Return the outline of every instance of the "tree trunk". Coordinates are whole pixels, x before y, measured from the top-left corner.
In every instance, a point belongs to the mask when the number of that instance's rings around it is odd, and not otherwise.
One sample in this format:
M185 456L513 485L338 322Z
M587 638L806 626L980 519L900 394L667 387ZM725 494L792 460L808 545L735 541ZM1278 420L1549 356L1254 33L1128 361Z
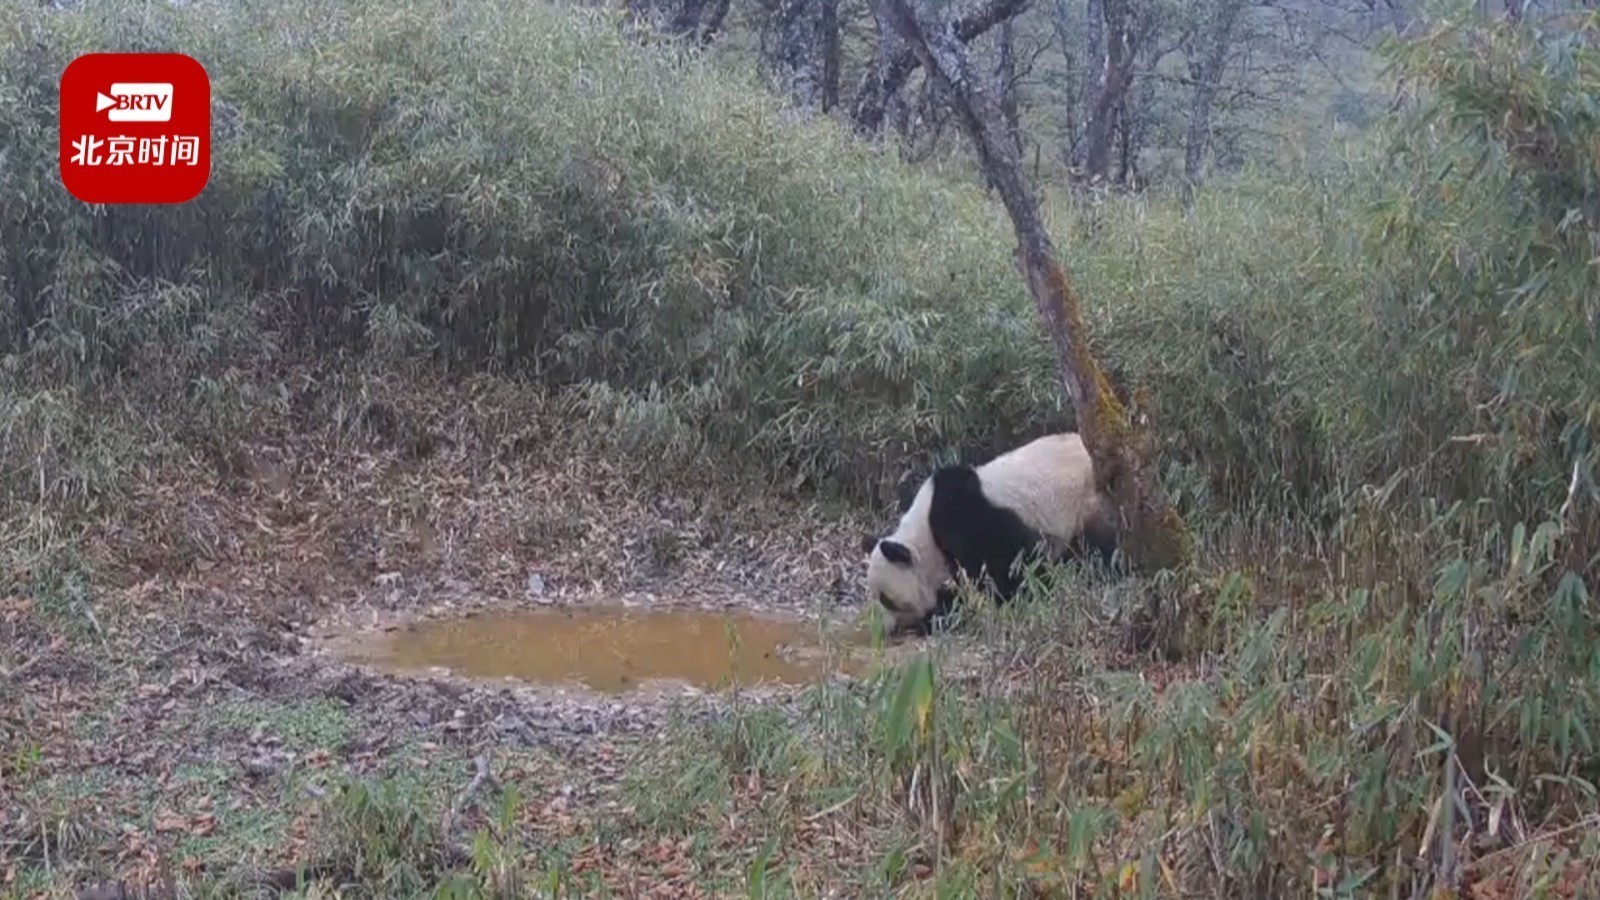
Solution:
M1131 189L1139 189L1144 181L1139 172L1139 154L1148 138L1156 93L1156 85L1154 79L1143 79L1129 94L1125 109L1124 124L1125 131L1124 150L1123 183ZM1152 71L1160 61L1156 53L1148 53L1152 45L1145 43L1145 67Z
M856 89L852 117L857 133L866 136L875 136L880 133L891 95L888 89L893 62L903 52L909 52L897 32L884 21L877 7L873 5L871 9L877 38L873 63L865 67Z
M1099 57L1092 57L1085 61L1095 73L1091 92L1086 94L1085 122L1077 165L1083 177L1089 180L1103 179L1108 176L1113 157L1117 123L1133 80L1136 46L1132 0L1090 0L1091 14L1095 6L1100 8L1104 25L1103 50Z
M1061 159L1068 166L1076 165L1079 139L1079 125L1075 110L1078 104L1090 95L1085 88L1089 81L1088 73L1091 69L1092 59L1086 55L1081 62L1075 63L1072 50L1074 43L1069 0L1054 0L1052 12L1052 26L1069 74L1078 64L1084 68L1078 85L1068 84L1066 88L1064 132L1065 140L1061 150Z
M778 0L774 8L775 25L768 50L767 66L784 94L801 110L815 111L824 104L826 77L825 49L830 42L825 34L825 6L830 0Z
M1018 258L1044 326L1055 346L1060 374L1075 409L1079 431L1094 462L1096 483L1116 505L1124 552L1136 569L1151 571L1183 564L1192 552L1187 527L1158 484L1154 436L1144 422L1131 421L1089 348L1080 303L1055 251L1040 215L1037 197L1022 172L1019 157L1004 131L996 104L974 73L963 42L949 25L922 24L906 0L872 0L918 56L930 75L943 83L986 172L1004 202L1019 240Z
M624 28L631 33L651 33L692 40L703 46L708 45L719 30L728 11L731 0L713 0L708 9L706 0L627 0Z
M699 41L703 47L709 45L721 28L730 9L731 0L715 0L711 11L705 22L700 26Z
M820 29L822 62L821 69L822 86L821 93L821 108L824 115L830 112L839 104L841 37L838 12L840 0L819 0L821 7Z
M1242 0L1220 0L1205 46L1196 53L1189 54L1188 67L1193 88L1185 149L1185 172L1186 192L1199 185L1204 176L1205 153L1209 148L1212 131L1212 111L1226 67L1228 54L1233 44L1235 26L1243 6Z
M1019 156L1022 150L1022 138L1019 107L1016 89L1017 73L1014 46L1013 23L1009 20L1000 25L996 66L994 76L1000 111L1003 116L1006 136Z
M705 5L704 0L682 0L681 4L671 20L670 31L674 36L683 37L692 35L698 30Z
M1103 91L1107 62L1106 55L1103 0L1087 0L1084 30L1084 51L1080 95L1083 106L1083 132L1075 134L1071 162L1074 167L1083 169L1088 145L1088 133L1093 122L1093 111ZM1058 18L1066 19L1066 0L1058 0Z
M876 65L868 67L858 86L853 118L857 132L864 136L875 136L880 132L887 107L922 61L905 43L897 31L883 20L882 14L874 3L873 13L878 35ZM949 21L945 26L964 45L1000 23L1010 19L1026 9L1032 0L986 0L974 9Z
M1190 72L1194 83L1185 145L1185 162L1184 171L1186 192L1198 186L1203 178L1205 154L1209 146L1212 124L1212 109L1218 85L1203 80L1198 71L1200 67L1191 65Z
M1118 142L1118 160L1117 183L1124 187L1131 187L1134 181L1134 133L1136 125L1133 108L1125 101L1118 110L1117 126Z

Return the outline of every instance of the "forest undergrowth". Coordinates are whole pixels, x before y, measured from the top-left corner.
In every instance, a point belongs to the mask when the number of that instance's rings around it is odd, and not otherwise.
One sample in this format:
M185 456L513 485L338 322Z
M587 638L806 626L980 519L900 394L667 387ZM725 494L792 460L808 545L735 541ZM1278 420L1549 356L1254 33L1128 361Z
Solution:
M1217 178L1185 205L1158 187L1136 195L1049 193L1047 215L1083 298L1096 351L1150 406L1171 490L1201 539L1194 570L1114 583L1040 572L1032 603L976 613L958 635L859 684L810 688L789 712L737 701L733 714L599 753L617 775L609 806L569 807L522 755L494 757L460 817L461 785L400 761L315 788L308 814L198 812L162 828L150 793L113 809L92 799L109 762L66 764L63 692L103 711L183 673L139 652L170 621L204 621L191 596L147 586L295 563L257 533L317 527L346 501L434 525L534 483L507 474L535 459L576 491L626 470L633 491L722 496L775 524L796 504L810 521L887 521L896 478L957 454L977 459L1073 420L1013 257L1006 218L969 172L910 167L826 120L800 120L727 60L634 45L602 14L538 4L316 0L161 7L126 0L63 13L15 3L0 11L0 243L0 707L0 807L0 889L25 897L140 864L190 893L233 895L252 847L289 848L323 877L304 896L501 896L598 889L663 896L870 893L1095 896L1580 896L1600 893L1600 505L1594 440L1600 417L1600 131L1595 19L1559 38L1496 23L1446 26L1388 50L1405 93L1388 119L1273 169ZM173 207L89 208L66 195L55 172L57 76L77 52L161 48L194 54L213 80L214 171L197 201ZM266 689L256 698L315 755L344 740L352 713ZM269 448L296 479L324 484L314 502L251 493ZM975 645L995 667L987 679L953 677L946 651ZM232 662L202 655L195 672L251 665L270 638L238 637ZM215 734L219 707L202 704L192 734ZM407 473L431 466L435 486L405 494ZM276 608L240 603L238 622L267 622ZM335 563L378 552L339 544Z

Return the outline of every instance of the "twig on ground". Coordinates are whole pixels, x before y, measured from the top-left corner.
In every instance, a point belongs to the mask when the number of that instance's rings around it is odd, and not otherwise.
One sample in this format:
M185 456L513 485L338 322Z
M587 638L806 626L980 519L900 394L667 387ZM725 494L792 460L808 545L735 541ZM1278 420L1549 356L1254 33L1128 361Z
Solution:
M72 605L82 612L102 644L107 643L107 636L92 608L86 603L82 603L75 601Z
M486 754L478 754L473 760L475 771L473 778L442 817L441 833L448 837L456 818L469 799L480 789L485 782L491 782L498 788L498 782L491 773Z
M1469 872L1480 872L1486 864L1499 858L1522 850L1526 850L1534 845L1549 842L1578 830L1595 828L1600 830L1600 816L1588 816L1574 823L1539 834L1532 835L1521 841L1485 854L1472 861L1466 868Z
M806 816L804 820L808 823L813 823L825 818L831 814L840 810L857 800L860 792L856 792L839 802L819 811Z
M27 670L44 658L45 654L41 653L32 657L10 670L0 667L0 677L10 681L18 678Z

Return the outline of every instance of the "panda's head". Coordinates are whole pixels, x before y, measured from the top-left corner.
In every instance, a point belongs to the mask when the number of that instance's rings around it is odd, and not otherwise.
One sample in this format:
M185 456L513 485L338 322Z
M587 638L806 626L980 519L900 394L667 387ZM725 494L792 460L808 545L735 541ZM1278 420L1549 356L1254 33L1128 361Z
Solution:
M948 576L948 562L934 540L928 518L932 495L932 481L926 479L912 499L894 532L883 538L865 538L863 549L869 552L866 581L869 599L883 607L898 630L920 626L941 603L941 589Z
M924 620L937 601L938 582L933 583L924 575L917 551L907 544L886 537L878 541L871 551L867 572L867 586L871 598L884 608L897 629L911 628Z

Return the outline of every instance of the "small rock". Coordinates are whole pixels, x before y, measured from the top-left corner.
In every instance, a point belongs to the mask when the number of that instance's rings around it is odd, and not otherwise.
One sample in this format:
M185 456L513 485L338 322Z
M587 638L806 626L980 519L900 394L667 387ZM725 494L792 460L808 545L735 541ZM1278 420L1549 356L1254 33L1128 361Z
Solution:
M247 775L252 778L264 778L276 774L279 767L269 758L254 758L243 761L242 766Z

